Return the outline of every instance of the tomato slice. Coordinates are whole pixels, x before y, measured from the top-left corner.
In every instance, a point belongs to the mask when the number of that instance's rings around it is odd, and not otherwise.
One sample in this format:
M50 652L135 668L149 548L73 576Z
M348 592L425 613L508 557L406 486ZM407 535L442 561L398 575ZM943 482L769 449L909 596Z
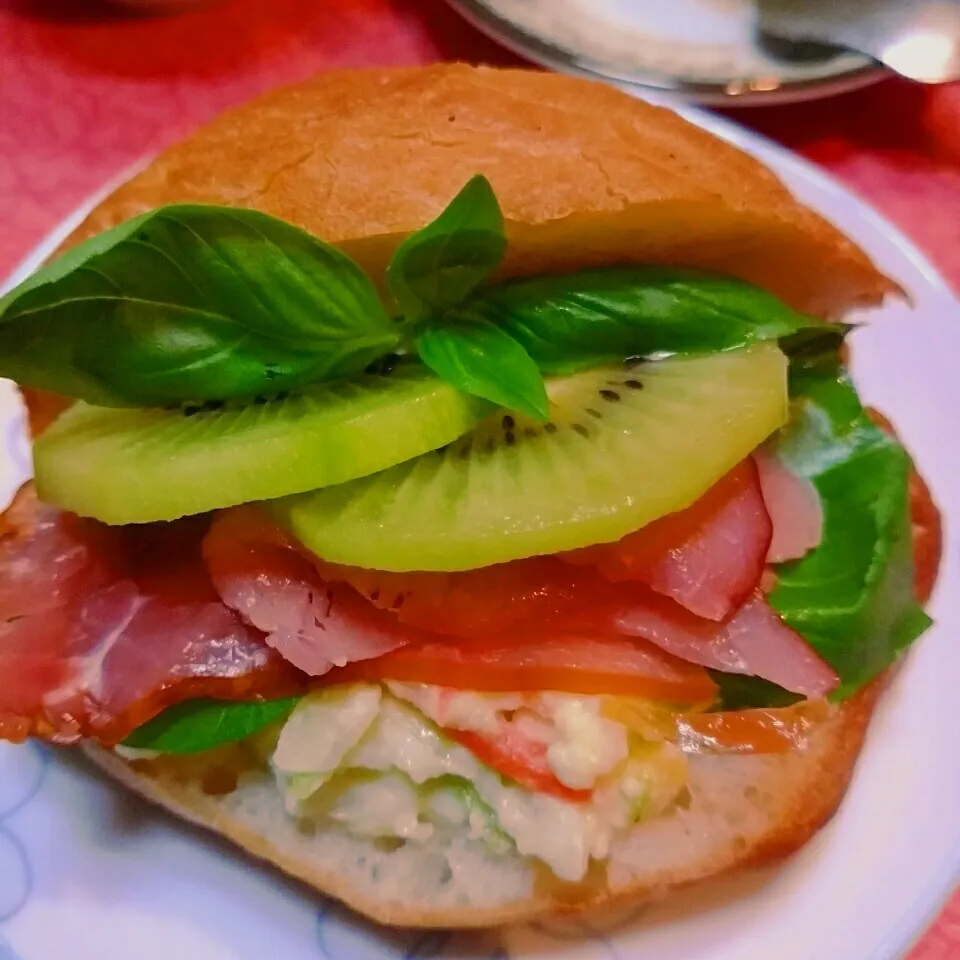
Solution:
M677 720L678 744L685 753L725 753L764 754L783 753L808 747L811 733L828 714L830 709L825 700L803 701L792 707L678 715Z
M677 702L713 701L717 688L704 668L673 656L644 640L576 634L521 640L501 639L494 645L443 641L414 644L372 660L354 662L329 673L330 682L396 680L426 683L479 692L522 692L555 691L585 695L620 694Z
M363 569L314 560L321 577L330 582L346 582L376 606L389 611L406 625L434 633L481 640L491 636L523 632L531 625L541 626L558 620L579 609L609 586L596 570L579 570L552 557L533 557L478 569L452 573L426 572L397 573Z
M471 751L478 760L504 776L535 792L547 793L568 801L581 802L589 800L592 791L574 790L561 783L549 766L547 759L547 744L524 735L512 723L504 722L500 736L490 737L476 732L446 729L445 733Z

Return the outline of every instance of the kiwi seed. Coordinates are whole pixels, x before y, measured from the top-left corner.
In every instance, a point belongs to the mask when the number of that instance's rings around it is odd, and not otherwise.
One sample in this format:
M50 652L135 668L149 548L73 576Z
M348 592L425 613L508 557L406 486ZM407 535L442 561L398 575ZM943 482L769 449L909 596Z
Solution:
M554 419L542 425L519 414L500 409L452 447L448 457L413 460L352 483L287 498L269 506L275 518L311 550L328 561L387 571L464 570L618 539L654 519L688 505L783 423L786 407L786 359L775 345L764 345L702 357L662 359L645 365L643 390L624 385L633 374L611 367L590 370L546 383ZM585 410L603 413L599 419Z
M34 449L37 486L46 500L74 513L118 524L154 522L342 483L440 448L464 435L492 409L487 402L462 393L425 370L411 365L388 377L366 377L317 385L294 392L268 390L250 401L185 402L172 409L100 408L78 403L39 439Z

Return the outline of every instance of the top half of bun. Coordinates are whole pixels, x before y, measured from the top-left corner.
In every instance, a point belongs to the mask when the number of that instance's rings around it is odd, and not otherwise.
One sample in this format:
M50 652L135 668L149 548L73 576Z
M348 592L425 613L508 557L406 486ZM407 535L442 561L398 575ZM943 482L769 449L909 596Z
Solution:
M440 65L432 67L326 73L233 109L165 153L96 209L71 239L72 243L158 205L173 202L205 202L253 207L296 224L350 252L377 280L399 239L434 218L471 176L480 172L490 178L505 213L511 240L504 269L511 276L627 262L676 262L731 273L770 290L796 308L819 316L838 317L852 307L875 305L896 288L859 249L822 218L799 203L764 165L674 114L595 82L539 72Z

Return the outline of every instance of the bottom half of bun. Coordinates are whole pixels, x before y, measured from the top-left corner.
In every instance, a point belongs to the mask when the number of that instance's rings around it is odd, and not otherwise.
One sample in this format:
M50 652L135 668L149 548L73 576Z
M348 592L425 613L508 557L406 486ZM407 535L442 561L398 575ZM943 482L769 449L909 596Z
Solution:
M776 861L799 849L833 816L846 792L871 716L885 681L880 679L837 708L812 731L808 748L777 755L699 755L690 760L689 803L637 826L612 850L604 879L573 886L547 882L530 860L515 856L495 856L455 838L388 849L332 828L307 828L286 812L281 792L270 772L244 774L230 793L208 794L199 771L190 777L148 761L130 761L97 746L86 746L87 755L104 771L143 796L183 818L225 837L252 855L381 923L400 926L445 928L494 926L550 914L588 911L626 900L638 902L660 898L674 889Z

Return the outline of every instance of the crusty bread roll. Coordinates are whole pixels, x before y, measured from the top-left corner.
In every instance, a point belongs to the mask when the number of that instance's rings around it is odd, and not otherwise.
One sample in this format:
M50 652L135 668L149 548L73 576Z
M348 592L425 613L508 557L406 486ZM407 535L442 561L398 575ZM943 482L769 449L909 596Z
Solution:
M163 155L94 211L67 243L74 243L146 210L169 202L208 202L254 207L297 224L349 251L377 279L402 236L431 220L473 174L490 178L506 215L510 239L504 274L523 275L626 262L670 262L725 271L764 287L798 309L824 317L839 317L853 307L874 305L898 288L834 227L794 199L773 174L756 161L673 114L598 84L556 75L451 66L326 74L231 111ZM388 852L332 829L306 833L284 812L281 797L269 774L248 773L229 794L208 794L200 781L168 764L125 760L94 745L86 750L95 763L128 786L179 815L230 838L246 850L382 922L416 926L484 926L559 910L583 909L621 898L652 898L671 888L786 855L806 842L833 814L845 791L882 683L875 683L829 715L813 732L808 750L777 756L694 756L689 807L641 824L613 854L606 883L569 887L548 884L521 858L487 859L438 842Z
M544 881L529 863L518 857L484 857L474 849L451 842L426 841L390 851L335 829L306 832L285 812L281 795L270 772L243 776L237 789L223 796L204 792L202 775L185 776L171 764L127 760L93 745L85 748L88 756L112 777L183 818L226 837L250 853L381 923L403 926L448 928L493 926L546 914L590 911L620 901L639 902L660 897L673 888L780 859L801 847L834 813L847 789L880 688L876 683L837 709L813 732L808 750L772 756L701 756L690 759L690 807L643 822L612 850L605 884L576 886Z
M503 208L510 237L505 274L534 274L626 262L667 262L717 269L765 287L800 311L836 318L854 306L871 306L898 288L828 222L795 201L778 179L759 162L672 113L593 82L545 73L445 65L426 68L331 73L275 92L229 112L161 156L90 215L67 243L78 241L163 203L206 202L253 207L294 223L345 249L380 281L389 256L403 236L432 220L475 173L487 175Z

